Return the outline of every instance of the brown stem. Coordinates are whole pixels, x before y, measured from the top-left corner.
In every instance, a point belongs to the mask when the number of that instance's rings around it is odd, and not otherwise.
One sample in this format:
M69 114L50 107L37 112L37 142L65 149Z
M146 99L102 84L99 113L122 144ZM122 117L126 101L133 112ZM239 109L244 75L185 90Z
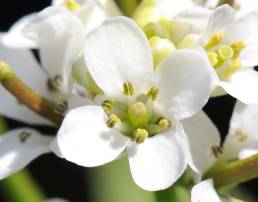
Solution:
M230 5L230 6L234 7L235 3L235 0L220 0L218 4L220 6L226 4Z
M53 122L58 125L60 125L64 117L63 114L57 111L57 105L53 102L48 100L40 95L29 87L22 81L18 78L9 66L9 65L1 61L0 62L0 80L3 87L16 97L19 102L27 106L27 107L41 116Z

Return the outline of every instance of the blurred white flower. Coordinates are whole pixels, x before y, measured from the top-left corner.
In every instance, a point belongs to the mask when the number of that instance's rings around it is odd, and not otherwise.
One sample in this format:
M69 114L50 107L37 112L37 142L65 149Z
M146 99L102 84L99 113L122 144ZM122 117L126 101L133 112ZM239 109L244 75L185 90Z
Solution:
M216 191L214 187L213 181L212 179L208 179L208 180L203 181L193 187L191 193L191 202L230 202L245 202L241 200L236 198L230 197L225 198L219 195Z
M0 161L1 165L0 170L0 180L7 177L16 172L22 169L27 166L30 162L39 156L47 153L51 152L49 145L54 138L50 136L44 136L32 129L28 128L19 128L21 129L12 130L0 136Z
M246 105L240 102L237 102L234 109L230 122L230 125L228 135L227 135L223 146L224 148L224 158L227 160L238 159L236 158L242 159L258 153L258 139L257 130L258 124L257 126L258 118L258 105Z
M256 88L258 84L258 73L251 68L258 64L257 53L258 55L258 12L253 12L241 17L236 17L236 11L226 4L225 6L218 7L211 16L207 27L203 35L201 36L200 45L203 46L213 67L221 81L218 88L216 90L213 95L220 95L225 94L224 90L234 97L247 104L258 103L258 94Z
M209 61L199 51L191 50L176 51L165 59L153 72L151 49L144 34L133 21L124 17L118 17L106 21L99 27L87 35L85 42L85 57L89 72L99 88L105 93L97 96L102 106L87 106L74 109L67 114L57 135L57 142L62 156L68 160L86 167L102 165L115 159L126 150L128 154L130 166L133 178L137 185L147 190L157 190L167 188L179 178L185 170L187 163L192 164L187 139L182 128L180 121L197 113L205 104L215 84L214 76L209 67Z

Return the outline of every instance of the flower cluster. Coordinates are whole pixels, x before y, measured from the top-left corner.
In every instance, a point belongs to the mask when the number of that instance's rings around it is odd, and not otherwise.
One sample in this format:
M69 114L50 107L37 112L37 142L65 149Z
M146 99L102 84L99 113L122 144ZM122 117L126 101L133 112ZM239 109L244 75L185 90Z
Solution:
M113 0L85 1L65 0L55 0L49 7L38 13L25 16L12 26L9 31L0 35L0 59L8 63L1 62L0 68L1 74L0 78L4 87L14 95L7 94L4 89L0 89L2 100L0 107L0 113L8 117L32 124L57 125L58 131L55 137L43 135L31 128L21 128L10 131L0 137L0 179L4 178L21 169L38 156L52 151L60 157L82 166L89 167L99 166L117 159L122 155L127 155L133 179L138 186L149 191L154 191L168 188L180 178L189 166L192 171L192 179L197 183L192 190L192 202L232 200L220 198L214 189L212 179L205 179L205 174L223 164L238 159L244 159L258 153L257 123L258 119L258 74L253 68L258 65L258 2L243 0L233 1L143 0L136 9L132 18L124 17ZM219 133L216 127L202 110L210 98L219 96L228 94L238 99L231 119L229 132L222 146ZM17 92L20 88L11 91L15 87L14 72L23 81L40 95L44 97L38 106L39 110L35 109L34 97L22 92L23 101ZM60 123L48 118L49 105L43 103L49 100L53 104L55 113L65 117ZM40 64L36 59L30 49L38 49ZM31 99L32 107L27 103L23 99Z

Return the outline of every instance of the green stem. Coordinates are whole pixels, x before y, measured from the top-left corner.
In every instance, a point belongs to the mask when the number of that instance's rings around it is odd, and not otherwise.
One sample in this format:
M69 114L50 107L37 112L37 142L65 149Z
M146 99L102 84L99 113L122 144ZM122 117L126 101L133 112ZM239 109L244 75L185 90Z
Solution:
M30 175L28 171L25 169L22 170L5 179L0 181L0 187L3 192L4 195L7 200L13 202L40 202L44 199L44 195L42 191ZM8 129L7 125L5 121L1 116L0 119L0 134L4 133Z
M232 162L226 164L220 168L218 170L211 173L207 173L204 178L206 179L209 178L213 178L215 185L216 189L224 189L253 179L258 177L258 154L257 154L243 160L239 160Z
M45 197L43 193L40 189L27 170L23 169L25 170L20 171L17 173L1 181L0 182L0 186L7 200L13 202L42 202Z
M139 0L117 0L117 2L119 6L122 11L126 16L131 17L134 13L135 9L136 9L139 2L137 1Z
M165 190L156 192L155 193L156 198L157 202L169 202L167 201L176 202L189 202L191 201L190 197L190 193L186 188L186 187L181 185L177 183L171 187Z

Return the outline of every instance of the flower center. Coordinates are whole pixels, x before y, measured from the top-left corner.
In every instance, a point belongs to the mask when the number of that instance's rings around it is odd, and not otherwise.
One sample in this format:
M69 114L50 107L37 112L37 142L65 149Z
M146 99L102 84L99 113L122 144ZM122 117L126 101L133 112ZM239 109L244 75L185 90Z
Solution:
M241 62L239 59L241 52L246 46L244 42L242 41L234 41L229 45L223 43L223 34L219 33L214 33L214 35L213 33L205 46L204 44L204 48L208 56L209 60L211 64L216 70L219 76L222 80L226 80L234 73L239 70L241 66Z
M125 82L123 85L123 95L133 97L127 101L105 100L102 104L103 108L108 116L107 126L113 128L120 130L125 136L129 137L135 141L139 144L143 143L147 137L151 137L155 135L163 132L167 130L171 126L171 122L167 119L163 117L154 110L151 103L156 101L158 95L159 89L152 86L147 93L140 94L139 96L134 97L134 88L132 82Z

